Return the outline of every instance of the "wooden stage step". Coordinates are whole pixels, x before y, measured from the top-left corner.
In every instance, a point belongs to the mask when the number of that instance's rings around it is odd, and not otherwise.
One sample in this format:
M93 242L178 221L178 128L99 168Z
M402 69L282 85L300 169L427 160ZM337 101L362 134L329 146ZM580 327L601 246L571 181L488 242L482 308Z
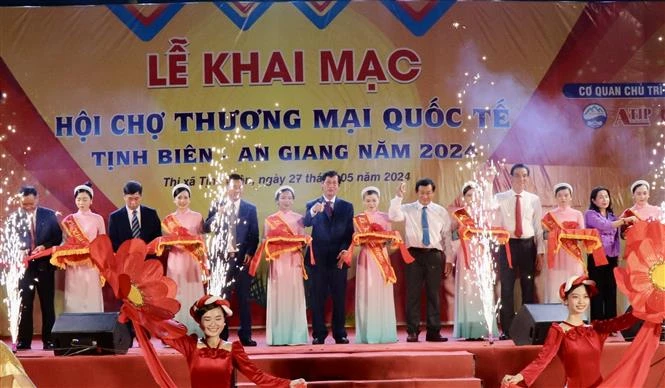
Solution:
M336 388L345 387L372 388L376 387L381 388L437 388L444 387L467 388L482 388L481 380L477 378L459 378L437 379L424 379L415 378L411 379L379 380L350 381L352 380L326 381L316 381L308 382L307 387L325 388L330 387ZM237 387L257 387L252 383L238 383Z
M541 346L516 346L510 341L498 341L492 345L481 342L450 341L444 344L432 343L403 343L376 345L338 345L278 347L260 346L246 350L260 368L270 373L287 378L305 378L318 388L327 386L336 387L348 386L367 387L478 387L481 380L484 387L498 387L503 375L517 373L537 356ZM43 351L33 344L33 350L19 352L18 356L26 371L36 385L41 388L157 388L138 348L133 347L127 355L54 357L52 352ZM158 340L152 340L164 365L179 388L189 388L189 372L184 358L173 349L163 348ZM665 362L657 362L665 357L665 342L661 344L655 356L644 388L665 388ZM623 342L611 342L606 344L601 361L601 373L606 376L619 361L630 344ZM534 388L563 386L563 366L556 357L535 383ZM248 381L239 376L241 384Z
M293 371L298 371L308 381L365 381L378 380L382 381L408 379L440 379L471 378L475 376L475 363L473 354L466 351L403 351L359 352L348 353L342 352L329 353L303 354L258 355L251 357L259 366L278 375L293 375ZM238 382L249 381L243 376L239 376Z
M260 369L277 376L292 378L303 378L316 387L414 387L425 388L446 386L457 387L480 387L480 380L475 375L475 362L473 353L460 350L404 350L347 352L336 349L332 351L312 351L284 348L294 353L274 353L254 354L250 357ZM118 387L129 388L156 387L141 354L131 354L116 356L89 356L59 357L47 356L21 359L26 371L36 385L41 388L59 387L112 388ZM171 350L172 354L160 354L160 359L178 387L189 387L189 374L186 362L182 356ZM253 386L242 374L238 374L238 383L242 386Z

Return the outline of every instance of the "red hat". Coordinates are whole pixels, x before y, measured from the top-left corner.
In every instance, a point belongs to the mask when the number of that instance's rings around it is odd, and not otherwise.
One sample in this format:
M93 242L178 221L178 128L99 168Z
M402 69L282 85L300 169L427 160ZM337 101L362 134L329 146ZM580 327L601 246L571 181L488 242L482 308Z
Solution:
M230 304L228 300L222 299L221 297L207 294L201 297L191 306L190 311L190 315L194 318L197 323L200 323L201 317L203 315L198 313L199 310L211 304L221 308L227 316L232 316L233 312L230 308Z
M581 276L574 276L570 277L567 281L562 284L559 289L559 295L562 301L566 299L566 293L568 292L576 286L581 285L585 286L590 298L598 294L598 289L597 289L595 281L589 279L585 274Z

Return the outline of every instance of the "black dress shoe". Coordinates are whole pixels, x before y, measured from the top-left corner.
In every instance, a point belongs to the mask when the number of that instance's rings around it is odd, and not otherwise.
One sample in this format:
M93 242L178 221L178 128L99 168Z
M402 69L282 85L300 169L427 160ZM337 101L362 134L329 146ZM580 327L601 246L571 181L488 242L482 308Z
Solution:
M52 341L48 341L43 344L43 350L53 350L55 349L55 345Z
M335 338L335 343L338 344L349 344L349 341L347 337L341 337L339 338Z
M317 338L313 338L312 344L315 345L323 345L325 343L325 339Z
M426 337L426 341L431 342L445 342L449 340L447 338L442 336L439 334L434 334L432 335L427 335Z
M408 332L406 341L409 342L418 342L418 334L414 333L409 333Z
M31 349L31 345L29 342L25 341L21 341L19 340L16 344L16 349L19 350L29 350Z
M240 341L244 347L253 347L257 346L257 342L251 339L241 339Z

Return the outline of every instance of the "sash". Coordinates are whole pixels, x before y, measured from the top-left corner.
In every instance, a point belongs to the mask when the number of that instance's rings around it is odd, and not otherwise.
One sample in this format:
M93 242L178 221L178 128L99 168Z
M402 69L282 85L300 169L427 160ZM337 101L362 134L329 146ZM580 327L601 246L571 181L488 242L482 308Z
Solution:
M353 246L363 246L368 249L369 254L378 266L386 283L396 283L396 275L390 261L390 259L384 250L384 246L388 244L392 247L396 246L399 248L403 261L408 264L413 262L414 258L410 255L404 242L398 231L393 231L385 230L381 225L371 222L369 218L366 214L362 213L353 217L354 225L357 232L353 233L352 241L343 260L348 266L351 263Z
M592 253L593 258L596 266L600 266L608 264L602 243L599 233L596 229L579 229L579 225L575 222L566 221L561 225L551 212L547 212L541 221L542 226L549 232L548 241L548 250L547 254L548 268L554 268L554 257L559 251L562 248L576 258L580 263L584 269L586 275L587 270L583 260L583 253ZM580 242L584 250L580 247Z
M301 251L304 247L309 247L310 253L310 263L314 265L315 261L311 243L313 239L308 235L296 235L279 213L267 216L266 221L269 226L269 232L267 232L266 237L251 260L249 268L249 274L254 277L257 270L264 251L265 251L266 260L270 261L278 259L280 255L285 253L296 252L300 253L302 264L302 272L304 280L308 279L304 263L304 257Z
M453 213L460 225L458 231L464 256L464 261L466 269L470 268L469 263L469 250L468 246L469 242L474 236L478 236L488 232L492 237L496 239L497 243L505 246L507 259L509 267L512 268L512 259L510 249L508 242L510 238L510 233L502 228L495 227L483 230L476 227L475 222L471 216L468 213L465 208L461 208Z
M89 241L82 228L72 213L63 219L61 225L68 237L62 245L49 248L25 258L23 263L27 266L29 261L51 255L49 263L60 269L66 270L67 266L75 266L82 265L95 266L90 257ZM100 274L100 284L104 286L105 280Z
M189 253L193 260L195 260L199 266L204 279L209 279L209 271L206 264L206 253L205 242L201 236L195 236L190 234L187 228L183 227L176 218L174 214L170 214L161 221L162 227L167 235L156 238L148 244L148 254L153 254L160 257L166 249L177 245L182 247L185 251Z

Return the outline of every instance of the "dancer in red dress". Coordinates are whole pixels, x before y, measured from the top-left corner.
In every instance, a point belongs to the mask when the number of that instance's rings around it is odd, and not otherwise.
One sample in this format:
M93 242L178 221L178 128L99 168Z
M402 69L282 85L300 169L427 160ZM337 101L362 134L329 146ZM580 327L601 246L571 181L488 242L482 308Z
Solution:
M186 357L189 367L192 388L209 387L230 387L235 386L233 370L237 369L254 383L261 387L303 387L307 384L303 379L291 380L275 377L260 370L249 358L240 342L236 341L232 343L222 340L219 335L226 324L226 318L232 315L229 302L217 296L205 295L198 300L191 308L190 313L199 324L206 337L200 341L195 335L171 339L164 338L164 342L176 349Z
M569 312L566 321L552 324L542 348L536 359L516 375L506 375L502 382L502 386L521 385L531 386L556 355L562 360L566 376L566 388L578 388L597 387L602 383L603 378L600 372L600 359L605 341L611 332L627 328L633 325L638 320L630 312L614 319L602 321L595 321L589 326L583 320L590 303L590 297L598 293L594 281L590 280L585 276L571 277L567 282L561 285L559 293Z
M118 320L121 324L131 321L148 368L159 387L167 388L178 387L166 371L148 337L148 332L176 349L185 356L190 370L191 388L212 387L223 388L235 386L234 369L238 370L260 387L301 387L306 385L305 380L299 379L293 381L272 376L261 371L251 362L240 342L228 343L219 337L226 324L226 318L232 314L228 302L217 296L206 295L197 300L189 311L205 336L200 342L195 335L187 336L187 330L184 325L172 319L181 306L175 298L177 286L175 281L163 275L161 263L154 260L144 260L149 249L143 240L137 238L124 241L115 253L109 236L100 235L90 245L90 256L113 290L115 297L123 302Z

